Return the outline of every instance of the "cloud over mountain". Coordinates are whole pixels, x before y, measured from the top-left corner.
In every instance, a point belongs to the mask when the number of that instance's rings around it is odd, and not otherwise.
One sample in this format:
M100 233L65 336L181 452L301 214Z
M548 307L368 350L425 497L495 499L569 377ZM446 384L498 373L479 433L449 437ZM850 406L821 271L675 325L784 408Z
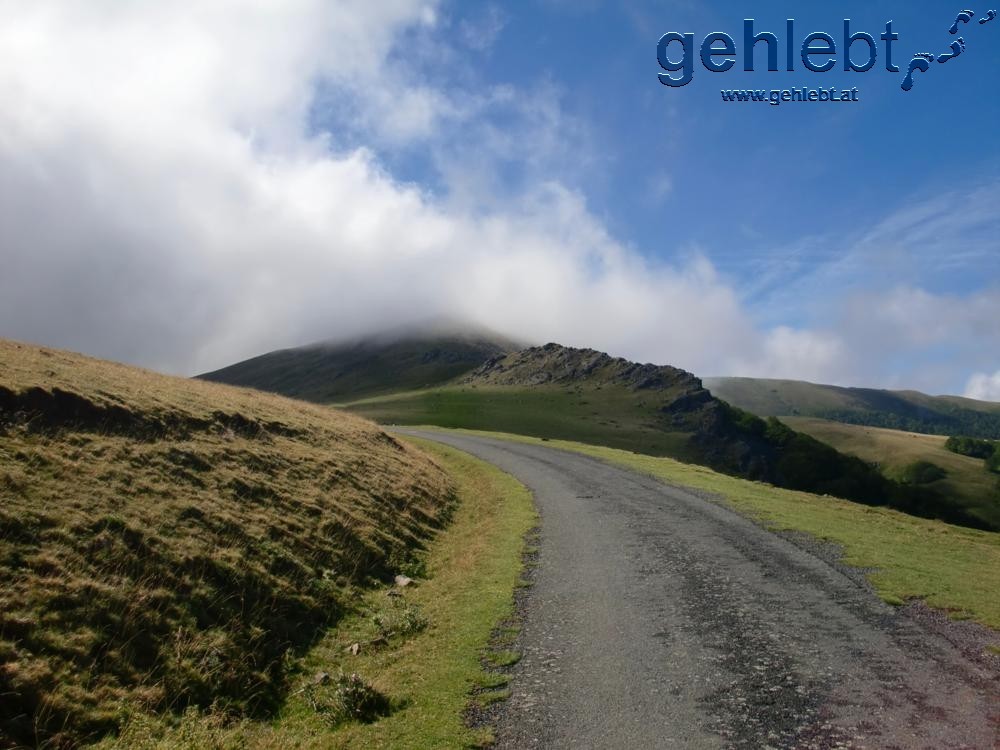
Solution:
M203 371L276 347L377 330L410 319L444 315L469 319L518 337L592 346L637 359L667 362L699 372L798 376L830 380L884 376L857 356L859 333L852 318L806 329L762 319L700 251L658 261L621 242L589 208L585 193L568 174L590 134L558 106L558 91L466 86L448 88L400 62L401 46L431 66L455 63L449 36L469 41L469 27L450 35L448 7L416 0L369 2L305 0L248 5L236 2L0 2L0 182L0 334L183 373ZM420 148L433 155L439 184L420 184L401 177L384 152ZM859 307L881 311L864 335L892 337L905 327L880 300ZM524 175L516 190L497 184L496 174L513 165ZM490 35L503 33L503 16L487 12L483 22ZM983 296L983 314L995 318L997 294ZM936 346L912 340L905 347Z

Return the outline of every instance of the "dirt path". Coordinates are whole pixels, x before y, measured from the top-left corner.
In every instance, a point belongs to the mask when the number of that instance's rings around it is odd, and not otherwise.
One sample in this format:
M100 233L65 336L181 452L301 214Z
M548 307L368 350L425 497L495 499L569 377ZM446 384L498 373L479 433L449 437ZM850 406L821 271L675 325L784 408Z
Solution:
M520 645L525 655L513 671L512 697L500 710L497 724L498 748L594 748L991 748L1000 747L1000 678L994 660L970 658L937 628L882 603L863 585L805 549L702 497L590 458L548 448L456 434L410 432L466 450L516 476L534 492L542 520L540 552Z

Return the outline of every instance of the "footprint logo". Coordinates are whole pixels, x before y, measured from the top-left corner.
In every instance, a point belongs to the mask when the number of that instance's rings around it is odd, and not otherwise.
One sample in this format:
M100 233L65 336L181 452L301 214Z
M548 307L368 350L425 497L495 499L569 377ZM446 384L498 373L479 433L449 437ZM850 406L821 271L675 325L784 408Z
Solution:
M941 64L946 63L966 52L966 40L960 36L950 45L949 50L937 57L930 53L916 53L909 65L907 73L901 85L903 91L909 91L913 88L916 73L926 73L931 68L930 64L936 60ZM972 10L964 10L959 12L949 31L952 35L957 34L961 24L970 24L978 15ZM979 25L990 23L998 17L998 10L992 9L987 11L986 16L978 20Z
M945 63L954 58L957 57L965 51L966 45L964 38L960 37L950 45L950 51L939 56L937 60L940 63Z
M930 68L930 63L935 60L935 56L930 53L917 53L909 65L908 73L903 82L901 88L905 91L909 91L913 88L914 82L914 74L917 70L925 74Z
M963 10L958 15L954 23L949 31L949 33L954 35L958 33L959 25L961 23L969 23L975 16L975 12L971 10Z

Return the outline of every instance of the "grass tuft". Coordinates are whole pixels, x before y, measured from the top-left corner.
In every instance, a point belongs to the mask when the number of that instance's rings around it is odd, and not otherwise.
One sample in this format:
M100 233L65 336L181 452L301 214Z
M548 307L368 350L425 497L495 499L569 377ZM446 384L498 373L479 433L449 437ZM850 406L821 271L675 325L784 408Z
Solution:
M335 678L309 684L302 690L303 700L333 728L347 721L357 721L369 723L389 714L391 707L390 701L355 672L347 674L342 672Z
M474 702L481 708L485 708L493 704L504 701L509 699L511 695L511 691L507 689L478 693L474 698Z
M420 632L428 626L429 622L418 605L409 603L401 596L386 596L386 603L371 615L371 619L376 631L376 640L387 641L393 638L404 637Z
M511 667L521 660L521 653L511 650L504 650L502 651L487 651L484 656L485 661L492 667L501 668Z

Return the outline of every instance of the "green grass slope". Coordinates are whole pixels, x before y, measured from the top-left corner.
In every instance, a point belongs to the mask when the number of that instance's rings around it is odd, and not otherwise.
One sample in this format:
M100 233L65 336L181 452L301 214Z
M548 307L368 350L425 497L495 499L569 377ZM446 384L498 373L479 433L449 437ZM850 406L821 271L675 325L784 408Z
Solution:
M995 528L1000 528L1000 477L987 471L982 459L959 455L945 449L945 437L839 423L826 420L801 417L783 417L782 421L794 429L808 434L848 454L854 455L878 466L888 477L899 480L905 479L908 469L920 462L927 462L943 469L944 476L929 483L928 487L951 499L970 513L981 518Z
M953 396L931 396L914 391L894 391L860 388L848 388L797 381L748 378L706 378L703 383L717 397L759 416L798 416L819 418L845 423L947 436L960 435L996 439L1000 438L1000 403L984 402Z
M905 486L886 477L864 460L841 453L807 435L793 431L776 420L765 421L713 397L694 376L676 368L636 364L595 351L548 344L494 359L454 384L430 390L359 400L345 408L383 423L432 424L447 427L505 431L544 438L573 440L703 464L733 475L770 482L775 485L851 499L873 505L889 505L911 513L976 526L986 526L987 522L930 488Z
M427 328L405 329L343 343L320 344L272 352L199 376L201 379L262 390L318 403L333 403L354 400L380 394L431 387L445 383L474 369L490 359L517 349L518 345L490 332L449 325Z
M432 538L452 512L455 491L450 477L424 454L392 438L370 423L336 411L257 392L164 376L57 351L0 340L0 747L35 746L69 747L115 729L122 704L154 712L211 706L224 714L266 717L278 709L288 692L291 657L304 652L351 607L371 580L386 578Z
M651 403L636 397L635 393L621 386L604 386L593 388L584 385L572 387L546 386L529 387L457 385L358 401L345 406L351 411L384 424L433 424L444 427L492 430L609 445L627 450L696 460L700 453L689 445L690 431L672 430L649 412Z

